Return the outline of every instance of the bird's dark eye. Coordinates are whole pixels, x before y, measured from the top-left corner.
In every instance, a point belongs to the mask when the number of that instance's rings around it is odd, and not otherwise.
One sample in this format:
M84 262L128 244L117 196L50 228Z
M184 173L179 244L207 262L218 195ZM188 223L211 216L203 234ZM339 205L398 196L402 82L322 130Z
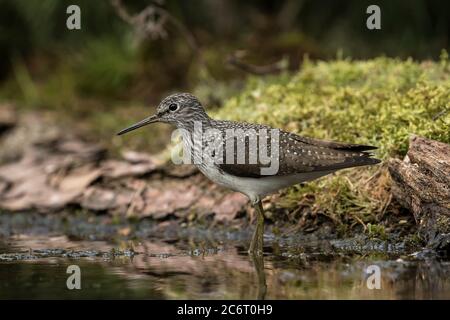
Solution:
M177 104L173 103L169 105L169 110L172 112L177 111L179 107Z

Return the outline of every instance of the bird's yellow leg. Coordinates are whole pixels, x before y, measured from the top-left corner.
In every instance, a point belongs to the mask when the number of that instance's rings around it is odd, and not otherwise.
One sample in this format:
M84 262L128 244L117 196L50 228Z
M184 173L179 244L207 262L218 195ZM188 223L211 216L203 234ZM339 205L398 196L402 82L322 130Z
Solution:
M256 226L250 245L249 250L248 252L252 254L261 255L263 254L264 231L264 217L262 204L260 200L259 200L254 203L254 207L257 213L257 217Z
M266 295L267 289L266 279L265 275L264 264L264 259L263 255L251 254L250 253L251 258L252 258L257 276L257 294L256 299L260 300L264 300Z

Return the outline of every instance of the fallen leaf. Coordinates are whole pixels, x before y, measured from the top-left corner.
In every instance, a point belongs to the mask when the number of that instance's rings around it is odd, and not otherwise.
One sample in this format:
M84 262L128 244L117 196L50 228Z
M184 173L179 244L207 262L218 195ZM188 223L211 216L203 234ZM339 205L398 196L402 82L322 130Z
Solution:
M148 173L152 172L156 167L153 162L149 162L132 164L124 161L114 160L106 160L101 165L102 174L104 177L116 179L131 176L141 176Z
M121 154L124 160L125 160L130 163L152 163L156 164L157 162L155 158L149 154L141 152L132 151L128 150L124 150Z
M125 227L123 228L122 228L118 230L118 234L125 237L129 236L131 232L131 228L129 227Z
M213 209L215 213L215 220L224 222L225 221L230 221L234 219L238 213L244 209L248 202L248 198L242 194L237 192L233 192L225 195L218 203Z
M141 214L143 216L150 216L156 219L162 219L176 211L186 209L193 205L196 200L201 196L201 192L198 187L192 186L186 187L186 185L174 185L164 189L148 188L143 194L145 206Z
M61 191L77 191L80 193L84 191L90 184L101 176L101 170L96 168L88 167L72 171L69 175L65 176L61 181L58 186Z

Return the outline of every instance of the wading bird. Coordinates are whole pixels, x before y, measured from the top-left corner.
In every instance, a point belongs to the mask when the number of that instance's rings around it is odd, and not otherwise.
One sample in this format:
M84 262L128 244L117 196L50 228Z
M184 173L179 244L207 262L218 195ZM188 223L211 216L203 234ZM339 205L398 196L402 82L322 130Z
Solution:
M217 120L210 118L197 98L189 93L180 93L167 96L158 106L155 114L119 132L120 135L155 122L162 122L174 125L182 131L184 150L191 150L194 155L194 163L202 173L214 182L227 188L243 193L249 198L257 213L256 227L249 248L249 252L260 255L263 251L264 217L261 199L265 196L292 185L313 180L341 169L353 167L378 164L380 160L373 158L369 151L377 147L362 145L318 140L297 135L263 125L238 122ZM261 158L263 146L270 155L270 162L263 162ZM196 136L196 128L200 128L200 134ZM255 158L257 154L256 161L248 161L251 157ZM220 156L216 154L218 150L222 150ZM244 148L235 147L240 143ZM205 135L212 131L215 135ZM230 132L240 132L231 136ZM267 169L276 168L275 172ZM244 162L236 160L244 158Z

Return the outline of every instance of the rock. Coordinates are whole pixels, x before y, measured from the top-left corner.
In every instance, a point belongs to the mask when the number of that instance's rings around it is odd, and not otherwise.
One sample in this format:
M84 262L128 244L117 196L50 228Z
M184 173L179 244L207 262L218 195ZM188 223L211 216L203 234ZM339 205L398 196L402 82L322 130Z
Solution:
M403 161L396 159L391 159L388 163L389 172L392 178L392 192L397 201L404 207L412 212L416 221L419 225L421 233L428 242L429 245L439 249L440 245L449 242L444 239L450 235L450 145L421 137L413 136L410 140L410 145L408 153Z

